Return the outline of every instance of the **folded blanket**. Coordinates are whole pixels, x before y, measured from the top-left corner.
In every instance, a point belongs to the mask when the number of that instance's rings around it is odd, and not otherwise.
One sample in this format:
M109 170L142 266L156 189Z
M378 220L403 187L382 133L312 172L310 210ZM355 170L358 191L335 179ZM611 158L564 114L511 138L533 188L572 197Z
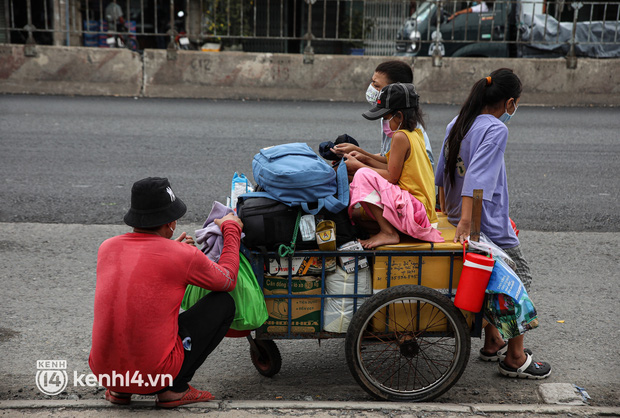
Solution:
M223 247L223 238L221 230L214 222L215 219L219 219L232 212L233 210L219 202L215 201L202 229L196 230L195 233L196 243L202 244L201 251L211 260L217 263L219 260ZM244 234L242 233L241 237L243 238Z

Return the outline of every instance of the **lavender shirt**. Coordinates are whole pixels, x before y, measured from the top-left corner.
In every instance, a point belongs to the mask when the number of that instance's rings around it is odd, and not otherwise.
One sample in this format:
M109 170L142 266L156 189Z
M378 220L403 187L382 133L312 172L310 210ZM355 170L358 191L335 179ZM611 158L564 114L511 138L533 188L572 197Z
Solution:
M447 127L444 141L437 165L435 176L435 184L444 188L446 209L448 216L448 220L455 225L459 223L461 211L462 196L473 197L473 189L483 189L483 207L481 221L481 231L496 244L502 248L511 248L519 245L519 241L510 223L509 212L509 201L504 156L508 134L508 128L493 115L484 114L478 116L462 141L455 176L455 184L451 185L449 175L445 170L445 142L450 131L456 120L455 117Z

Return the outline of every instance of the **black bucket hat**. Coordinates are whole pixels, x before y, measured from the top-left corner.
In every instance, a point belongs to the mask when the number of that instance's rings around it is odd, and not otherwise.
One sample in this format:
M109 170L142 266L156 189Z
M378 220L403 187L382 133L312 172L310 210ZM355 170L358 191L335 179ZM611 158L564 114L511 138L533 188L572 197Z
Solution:
M416 91L414 85L410 83L395 83L385 86L380 93L376 105L372 108L362 114L367 120L376 120L396 110L414 108L419 106L419 96Z
M124 217L124 222L128 225L137 228L154 228L177 220L185 214L187 209L185 204L180 198L176 197L167 178L151 177L137 181L133 184L131 192L131 207Z

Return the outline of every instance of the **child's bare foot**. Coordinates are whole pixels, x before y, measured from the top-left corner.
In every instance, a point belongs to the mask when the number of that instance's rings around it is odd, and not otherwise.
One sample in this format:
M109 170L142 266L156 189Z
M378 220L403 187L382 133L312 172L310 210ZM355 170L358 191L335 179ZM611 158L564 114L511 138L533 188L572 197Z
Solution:
M371 249L381 245L397 244L401 241L398 232L389 233L381 231L367 240L359 240L362 246L367 249Z

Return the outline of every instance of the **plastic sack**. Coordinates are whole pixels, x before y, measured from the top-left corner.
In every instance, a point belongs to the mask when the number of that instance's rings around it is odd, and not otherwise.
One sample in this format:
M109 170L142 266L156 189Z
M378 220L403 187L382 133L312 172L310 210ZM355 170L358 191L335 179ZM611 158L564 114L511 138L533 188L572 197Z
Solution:
M348 273L339 266L333 273L326 274L325 290L327 295L338 295L349 294L368 295L372 294L371 283L371 275L370 268L358 269L358 278L357 291L355 291L355 273ZM324 310L324 331L330 332L341 333L346 332L354 313L354 298L348 297L346 298L326 298ZM357 309L368 299L363 297L357 299Z
M479 241L468 241L469 250L473 250L488 254L490 256L494 259L500 258L506 262L510 267L511 269L515 269L516 265L509 255L500 248L490 240L487 236L482 233L480 233Z
M240 263L236 287L230 293L235 302L236 308L235 316L230 328L237 331L252 330L257 328L264 324L268 317L268 314L262 290L259 286L249 261L240 253ZM211 291L192 285L188 285L181 305L182 309L186 310Z
M513 338L539 326L536 310L526 290L517 274L513 271L503 259L497 257L487 287L483 310L485 318L497 328L504 339Z

